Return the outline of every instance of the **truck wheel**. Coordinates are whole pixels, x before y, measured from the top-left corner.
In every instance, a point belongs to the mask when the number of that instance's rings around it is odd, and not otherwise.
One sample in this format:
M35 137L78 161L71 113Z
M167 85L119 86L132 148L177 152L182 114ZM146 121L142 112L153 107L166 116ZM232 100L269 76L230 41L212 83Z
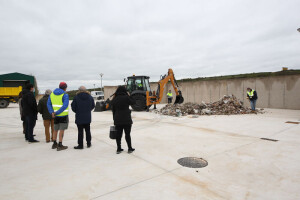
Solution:
M8 107L9 103L6 99L0 99L0 108L4 108Z
M140 94L136 94L132 96L133 100L134 98L136 102L137 103L131 106L135 111L143 111L147 109L146 103L146 99L145 95Z

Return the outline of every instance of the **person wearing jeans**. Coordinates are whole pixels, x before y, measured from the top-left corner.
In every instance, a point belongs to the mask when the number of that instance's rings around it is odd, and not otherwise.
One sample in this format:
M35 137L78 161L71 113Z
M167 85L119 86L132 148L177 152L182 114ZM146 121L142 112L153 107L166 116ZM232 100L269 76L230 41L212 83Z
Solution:
M75 116L75 123L77 124L78 132L78 146L75 146L74 149L82 149L84 148L83 141L84 134L83 133L85 129L86 137L87 147L90 148L92 144L91 143L91 139L92 139L90 130L91 116L91 112L95 107L95 105L94 100L90 94L86 89L84 86L80 86L78 92L74 98L71 104L72 111L76 113Z
M131 97L129 96L125 87L123 86L119 86L116 91L113 99L111 102L114 124L116 128L117 132L116 141L117 145L117 149L116 153L118 154L122 152L123 150L121 146L121 142L123 130L124 130L125 134L125 139L127 143L128 149L128 153L132 153L135 149L132 146L130 133L131 133L132 122L131 113L129 106L135 104L135 100Z
M257 93L256 91L250 88L247 88L247 99L249 99L251 107L251 110L254 111L255 111L256 106L256 102L258 98Z
M251 110L255 111L256 105L256 101L258 100L252 100L250 101L251 109Z

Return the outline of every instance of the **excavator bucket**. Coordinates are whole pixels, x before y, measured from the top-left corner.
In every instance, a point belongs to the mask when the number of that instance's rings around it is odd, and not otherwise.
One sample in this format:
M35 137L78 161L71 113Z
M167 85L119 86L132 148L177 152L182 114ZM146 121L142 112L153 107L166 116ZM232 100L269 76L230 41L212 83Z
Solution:
M176 100L175 100L174 104L180 104L184 102L184 99L181 94L176 96Z

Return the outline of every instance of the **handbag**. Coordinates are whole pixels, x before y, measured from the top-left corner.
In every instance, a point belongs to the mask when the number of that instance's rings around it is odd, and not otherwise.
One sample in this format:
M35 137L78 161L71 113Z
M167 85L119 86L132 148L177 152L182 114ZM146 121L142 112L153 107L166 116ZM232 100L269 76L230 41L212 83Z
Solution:
M110 134L109 135L110 139L116 139L117 131L115 126L110 126Z

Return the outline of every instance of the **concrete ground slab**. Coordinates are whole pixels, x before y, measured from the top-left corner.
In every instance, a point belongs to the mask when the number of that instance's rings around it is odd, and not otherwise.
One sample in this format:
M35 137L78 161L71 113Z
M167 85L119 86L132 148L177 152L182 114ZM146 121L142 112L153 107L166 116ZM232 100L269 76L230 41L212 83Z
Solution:
M140 199L267 199L300 199L300 124L287 124L286 121L300 121L300 110L289 110L267 109L265 114L259 114L227 116L201 116L195 119L188 116L179 118L143 112L132 112L133 120L132 137L133 145L137 150L132 154L124 153L117 155L115 141L108 138L109 126L113 124L111 112L93 112L92 135L92 148L81 150L74 150L73 146L77 145L77 129L74 123L74 113L70 113L70 126L64 137L64 144L70 146L68 150L58 152L51 149L51 143L45 143L44 128L40 115L35 130L36 138L42 142L35 144L28 144L24 139L17 105L12 104L6 109L0 109L0 199ZM188 156L199 157L208 161L208 166L200 169L185 168L176 163L179 158ZM259 139L263 137L278 140L277 142ZM126 151L126 144L123 138L123 146Z

